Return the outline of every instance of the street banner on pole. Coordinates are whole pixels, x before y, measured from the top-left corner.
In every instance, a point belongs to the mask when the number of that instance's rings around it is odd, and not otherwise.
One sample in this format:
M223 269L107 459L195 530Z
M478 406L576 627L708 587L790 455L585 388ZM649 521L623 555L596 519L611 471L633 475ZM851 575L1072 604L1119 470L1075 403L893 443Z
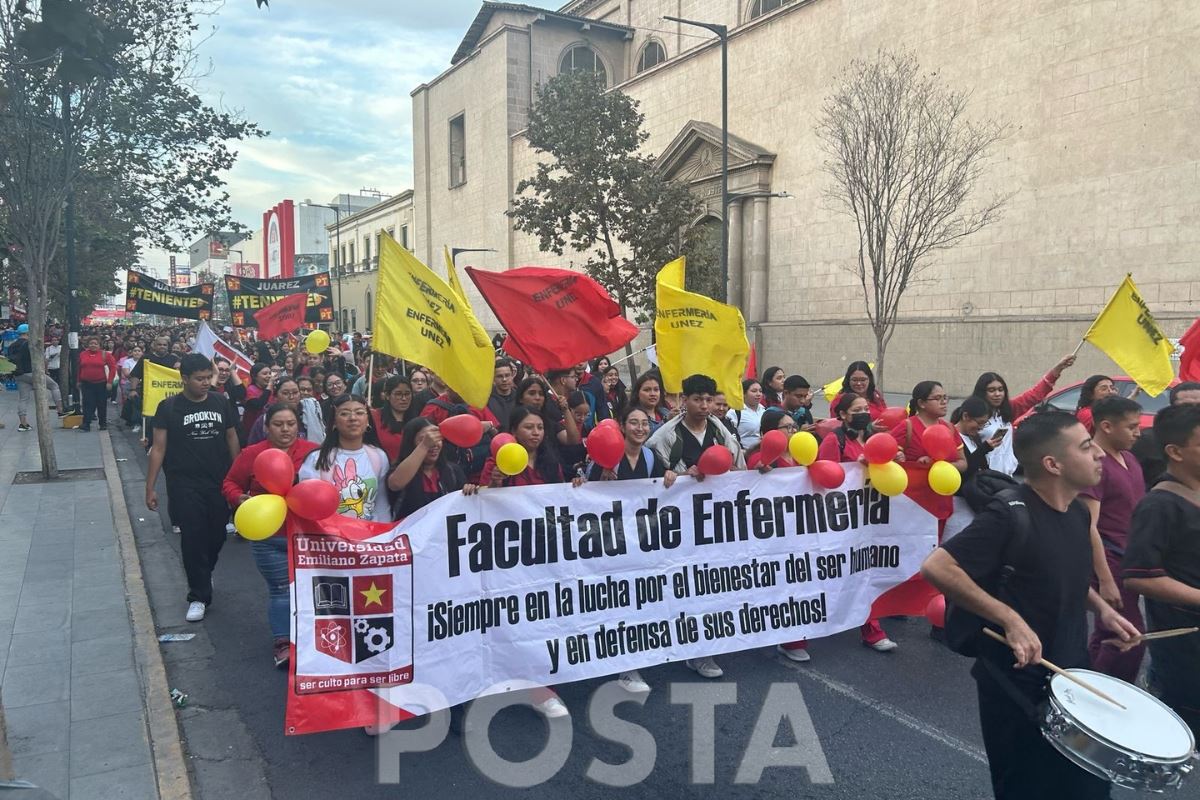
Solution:
M175 288L167 283L135 270L127 270L126 311L200 320L209 320L212 312L214 284L206 283L184 288Z
M250 278L232 275L225 275L225 286L228 297L233 326L242 327L258 327L257 314L273 303L291 295L302 294L307 295L304 321L310 323L332 322L334 318L332 292L329 273L324 273L288 278Z
M657 480L485 489L470 498L457 493L443 497L399 523L367 523L336 515L318 522L292 520L289 535L293 649L285 732L300 734L400 720L491 694L594 678L665 663L834 634L863 624L876 597L912 576L937 543L936 518L906 496L887 498L864 484L864 467L847 463L845 482L836 491L815 488L805 467L729 473L699 482L683 476L668 490Z

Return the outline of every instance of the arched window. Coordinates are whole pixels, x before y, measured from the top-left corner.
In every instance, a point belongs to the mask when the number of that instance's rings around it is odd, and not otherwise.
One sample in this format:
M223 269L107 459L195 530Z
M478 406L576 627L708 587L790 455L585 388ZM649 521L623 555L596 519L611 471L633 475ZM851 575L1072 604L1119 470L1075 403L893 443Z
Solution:
M753 0L747 20L753 20L792 2L792 0Z
M597 54L590 46L580 44L570 47L561 57L559 65L559 74L574 72L587 72L598 75L607 86L607 74L605 66Z
M667 57L665 50L662 44L655 40L649 40L643 48L638 59L637 72L639 73L649 69L665 61Z

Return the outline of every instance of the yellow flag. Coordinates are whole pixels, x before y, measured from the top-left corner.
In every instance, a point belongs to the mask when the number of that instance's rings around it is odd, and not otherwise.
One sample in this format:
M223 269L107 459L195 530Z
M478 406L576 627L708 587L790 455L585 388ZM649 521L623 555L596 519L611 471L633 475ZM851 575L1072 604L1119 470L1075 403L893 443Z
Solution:
M492 387L495 353L489 341L479 342L473 328L483 330L465 302L449 285L387 235L380 236L379 269L373 348L380 352L410 360L432 369L472 407L486 406Z
M1174 376L1171 358L1173 347L1157 324L1128 274L1083 338L1106 354L1152 398L1168 387Z
M143 363L143 377L141 387L141 391L143 399L142 414L149 417L154 416L161 401L183 391L183 381L180 372L176 369L162 366L145 359Z
M716 380L718 391L725 393L729 407L743 408L741 380L747 363L749 348L743 317L737 308L684 289L686 260L682 256L664 266L657 275L655 332L657 357L666 392L680 392L683 378L696 374L704 374Z
M491 341L486 332L475 316L468 297L457 275L452 256L448 247L444 246L444 254L449 286L457 295L470 313L470 318L472 322L472 335L476 343L491 346Z

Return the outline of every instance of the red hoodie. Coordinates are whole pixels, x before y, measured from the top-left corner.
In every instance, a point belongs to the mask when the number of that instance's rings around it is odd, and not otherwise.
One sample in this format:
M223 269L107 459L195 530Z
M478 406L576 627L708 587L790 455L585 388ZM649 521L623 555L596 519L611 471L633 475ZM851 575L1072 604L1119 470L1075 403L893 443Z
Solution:
M224 479L222 487L222 493L231 507L236 508L243 494L255 495L268 493L266 489L257 481L253 474L254 461L258 455L273 446L268 439L245 447L235 460ZM301 439L296 440L287 452L297 470L307 455L320 447L317 443Z

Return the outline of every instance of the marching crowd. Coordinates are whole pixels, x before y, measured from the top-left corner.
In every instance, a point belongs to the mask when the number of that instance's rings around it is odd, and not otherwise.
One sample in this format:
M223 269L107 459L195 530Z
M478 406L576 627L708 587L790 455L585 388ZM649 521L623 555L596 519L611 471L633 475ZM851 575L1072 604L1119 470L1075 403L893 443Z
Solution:
M933 379L916 382L904 412L889 408L866 361L851 362L826 414L807 379L774 366L742 383L742 408L733 410L711 376L689 375L678 394L668 393L654 368L625 383L620 366L605 358L540 375L500 353L495 360L493 390L485 407L471 407L431 369L369 352L369 339L356 334L313 356L293 336L257 343L228 328L221 336L254 358L245 383L229 361L194 354L195 330L186 326L153 329L137 326L130 332L84 334L84 431L95 416L103 430L110 393L130 427L141 425L139 392L144 360L179 369L185 387L145 420L150 453L146 505L157 509L157 473L166 473L169 513L181 544L189 584L187 620L200 621L213 600L211 576L227 534L231 509L264 490L252 472L255 456L271 447L287 452L302 479L317 478L337 488L340 514L373 521L399 520L446 494L525 485L659 477L667 488L682 474L702 479L697 463L709 446L729 448L734 468L766 470L797 466L787 452L764 464L759 444L768 431L810 431L819 438L820 460L864 462L864 443L876 432L891 433L907 470L918 472L932 461L923 444L926 429L948 426L962 445L953 463L964 478L957 497L943 497L914 480L906 493L937 517L944 544L925 566L928 580L1004 630L1013 648L980 656L980 663L1035 663L1043 651L1063 666L1086 666L1133 682L1140 671L1146 646L1132 639L1149 628L1195 625L1200 617L1200 383L1179 383L1170 389L1170 403L1144 431L1137 398L1121 397L1110 377L1097 375L1085 380L1074 416L1041 405L1075 357L1064 357L1028 390L1013 396L1002 375L986 371L954 410L945 386ZM972 594L971 586L995 594L994 573L1003 564L1006 523L996 524L993 494L1018 486L1043 539L1073 543L1038 552L1055 573L1043 583L1024 585L996 609ZM1013 796L1012 759L1030 758L1038 744L1021 738L1037 725L1012 713L1007 676L977 667L981 713L997 795ZM1149 683L1196 730L1200 712L1200 646L1183 637L1155 643ZM288 660L289 608L286 541L279 535L250 545L268 589L268 620L276 667ZM603 419L619 423L625 455L612 470L589 461L585 440ZM476 446L460 447L443 440L438 423L462 413L479 418L485 435ZM528 452L528 467L512 476L498 469L490 444L505 433ZM25 332L10 348L21 393L23 430L30 370ZM877 619L869 619L860 630L863 644L883 654L898 648ZM566 706L547 687L534 704L545 716L566 716ZM687 665L706 679L724 675L714 658L688 660ZM795 662L810 660L806 641L779 644L779 653ZM631 692L651 691L643 676L631 671L618 679ZM1042 680L1017 680L1017 692L1036 698ZM1088 636L1083 608L1094 595L1095 626ZM976 517L972 524L946 527L948 519L963 513Z

